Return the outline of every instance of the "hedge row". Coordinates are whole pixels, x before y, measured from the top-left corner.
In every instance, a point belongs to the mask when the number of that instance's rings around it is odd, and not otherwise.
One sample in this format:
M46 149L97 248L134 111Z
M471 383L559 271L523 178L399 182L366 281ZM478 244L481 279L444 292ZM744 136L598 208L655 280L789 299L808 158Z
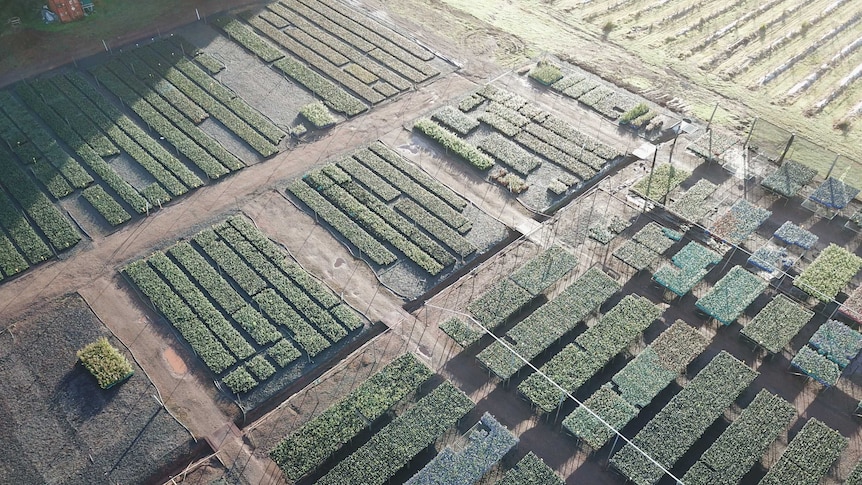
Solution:
M0 156L0 180L9 192L18 202L33 222L45 235L50 243L58 252L78 244L81 238L78 232L41 190L32 182L10 158ZM22 249L34 264L50 257L41 246L42 240L21 226L20 230ZM17 213L16 209L11 209L13 213ZM25 224L22 218L21 224ZM17 219L10 216L12 220Z
M144 149L181 182L190 189L200 187L204 182L187 167L142 129L99 93L78 73L67 74L66 78L106 115L108 119L122 129L127 135ZM56 83L61 78L55 78Z
M368 146L375 154L407 175L414 181L429 192L435 195L446 202L456 210L460 212L467 206L467 201L461 196L438 181L419 167L415 165L391 149L382 142L376 141Z
M355 159L351 157L347 157L336 162L339 167L377 196L385 202L391 202L400 196L401 192L385 180L371 170L362 165Z
M323 485L335 485L359 483L367 485L382 485L421 451L433 443L441 434L454 425L473 408L474 404L467 396L448 382L442 384L381 430L357 450L336 465L316 483Z
M64 95L97 126L121 149L127 153L173 196L178 196L187 193L189 188L159 162L143 149L138 143L133 140L86 97L63 77L54 77L51 81L58 91ZM203 184L199 179L192 184L194 188Z
M367 57L366 52L372 49L372 45L367 43L320 14L297 2L291 2L289 9L280 3L269 4L267 8L279 15L313 38L330 47L346 57L355 64L383 80L395 90L390 96L411 88L412 84L395 72ZM360 44L355 43L358 39Z
M260 30L270 38L286 49L294 56L326 75L340 85L348 89L372 105L382 101L386 98L368 86L363 82L341 69L330 61L285 33L293 30L281 31L273 27L258 17L248 19L252 25ZM318 44L323 45L312 39L308 39ZM344 57L339 54L335 53L339 56Z
M82 195L112 226L117 226L131 219L131 217L120 204L99 185L93 185L83 190Z
M297 480L320 465L329 457L354 438L397 403L416 390L432 376L431 371L411 354L407 353L395 359L340 400L281 440L270 452L270 456L280 467L288 480Z
M48 79L39 79L26 84L38 96L54 109L73 131L101 157L110 157L120 154L119 150L94 124L90 119L69 100L53 87ZM24 86L22 82L18 87Z
M442 265L392 227L389 222L374 212L365 204L357 199L341 186L335 183L322 187L314 182L322 178L330 179L321 172L313 172L303 177L308 183L322 194L337 207L357 221L369 234L391 244L405 255L409 259L417 264L431 275L437 275L444 269Z
M433 53L409 39L402 36L391 29L382 25L373 19L370 19L362 24L363 28L373 32L376 36L368 39L376 44L378 40L389 41L390 44L395 44L415 57L424 61L429 61L435 58ZM357 15L355 11L345 8L344 4L328 0L318 0L322 3L338 11L344 15L351 18ZM369 38L364 36L362 38Z
M39 95L28 85L19 83L15 89L28 106L36 112L62 140L66 142L97 175L139 214L145 213L148 208L148 201L128 183L89 146L75 131L71 130L66 121L57 114L52 107L45 103Z
M514 139L520 144L531 151L544 157L553 163L567 170L581 180L590 180L597 172L577 159L565 153L539 138L527 132L521 132L516 135Z
M2 280L3 276L8 277L13 276L29 268L28 263L13 245L11 241L7 238L5 234L0 233L0 280Z
M534 122L526 126L525 131L554 148L566 154L580 164L585 165L588 170L593 173L585 179L589 179L606 165L606 161L593 154L584 148L583 144L579 145L572 142L566 139L547 128ZM575 169L579 171L584 171L584 167L576 164L571 169L567 166L563 166L577 175L581 175ZM561 158L561 161L569 162L567 158Z
M243 167L243 163L188 120L179 112L147 87L133 78L128 70L116 61L106 63L111 72L103 66L92 71L96 78L140 116L148 125L163 137L211 179L217 179L229 173L230 169L237 170Z
M353 157L359 161L368 168L389 182L404 194L462 234L468 232L472 227L472 222L457 210L453 208L440 197L426 189L423 185L416 183L413 179L371 150L367 149L362 149L353 153Z
M162 41L149 46L161 54L163 58L173 61L172 65L204 89L212 96L227 107L273 144L277 145L287 134L271 121L251 106L234 92L218 82L208 73L189 60L169 42Z
M169 249L168 254L173 257L210 297L227 313L234 313L245 305L245 301L208 261L187 242L180 242Z
M285 252L271 241L244 216L239 215L228 218L228 222L248 240L274 264L286 274L295 284L301 288L321 306L327 309L332 309L340 304L340 299L331 291L297 264L287 261Z
M239 116L229 107L225 105L213 96L209 91L218 82L212 81L205 87L201 86L188 77L179 67L180 63L178 54L172 57L158 55L156 47L144 47L131 52L124 60L128 64L134 56L147 63L149 67L181 91L196 103L221 122L262 156L267 157L279 152L277 147L254 129L251 125ZM190 64L188 60L182 59Z
M272 64L281 72L323 99L324 103L336 112L343 113L350 117L368 110L367 106L358 99L348 93L332 82L297 60L286 57Z
M232 248L274 288L309 322L313 324L332 341L337 341L344 337L347 333L326 310L322 308L278 269L264 254L259 251L234 228L228 224L224 223L216 226L216 231L228 244Z
M156 273L144 260L139 260L126 267L124 271L141 291L180 333L190 345L194 351L214 373L220 374L234 364L236 360L215 337L207 327L196 317L194 313L183 301Z
M521 134L522 132L521 128L510 122L503 117L490 111L486 110L478 116L478 120L488 125L504 135L511 138L515 137ZM484 102L484 98L481 98Z
M407 198L402 198L395 203L394 208L408 219L427 231L438 240L457 254L462 258L465 258L476 251L476 247L456 231L451 228L421 206Z
M397 258L376 239L359 226L350 218L339 210L302 180L296 180L288 186L288 190L309 207L309 209L319 216L357 248L375 263L384 266L395 262Z
M266 63L271 63L285 56L281 51L262 39L258 35L235 19L226 15L222 15L214 20L214 24L221 28L228 36L246 48Z
M275 290L269 288L255 295L254 300L266 316L275 323L285 326L291 333L291 337L307 352L309 356L313 357L329 347L330 343L302 318L296 312Z
M162 276L187 303L200 319L224 344L239 360L243 360L253 355L255 350L242 335L228 321L221 312L217 310L203 293L186 275L182 270L178 267L163 253L157 252L146 260Z
M521 175L526 176L540 166L542 162L539 158L531 154L512 141L497 133L493 133L481 141L478 146L483 151Z
M492 159L480 151L473 145L459 138L453 133L427 118L421 118L414 124L413 128L424 134L441 145L445 149L452 152L480 170L486 170L492 167L494 163Z
M463 113L453 106L446 105L441 108L432 114L432 119L440 123L446 127L452 130L461 136L466 136L478 127L479 123L476 119Z
M391 225L400 233L445 268L455 263L455 258L439 245L420 230L412 223L403 217L391 207L382 202L375 196L352 181L343 185L347 192L369 208L380 217Z
M49 259L52 255L51 250L26 219L4 192L0 191L0 224L7 232L12 240L31 264L35 264ZM18 171L11 160L0 158L0 174L4 182L9 181L13 183L23 180L23 178L16 179L13 170ZM21 270L27 269L26 263ZM10 174L13 178L7 178ZM6 276L12 276L8 272Z
M305 5L315 10L343 28L348 30L364 40L375 45L379 49L372 49L369 53L374 57L376 52L385 56L386 60L382 62L394 70L416 82L421 82L440 73L435 68L405 50L409 45L415 49L419 48L409 40L402 37L388 29L384 35L380 35L365 26L376 26L375 20L365 17L362 24L355 20L356 12L341 13L345 6L329 2L320 2L313 0L299 0ZM389 40L389 38L395 38L401 41L397 44ZM424 56L428 55L426 50Z
M220 270L230 277L238 286L250 296L256 295L267 286L263 279L259 276L232 250L223 242L219 240L212 230L207 230L196 235L193 240L218 266Z
M67 181L57 169L47 161L33 143L15 125L6 115L0 112L0 138L23 163L29 166L29 169L55 199L61 198L71 193L73 189Z

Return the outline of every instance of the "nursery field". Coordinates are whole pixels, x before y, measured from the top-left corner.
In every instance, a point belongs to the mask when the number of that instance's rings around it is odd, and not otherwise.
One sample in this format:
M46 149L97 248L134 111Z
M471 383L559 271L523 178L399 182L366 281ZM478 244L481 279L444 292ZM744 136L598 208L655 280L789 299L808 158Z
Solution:
M779 163L781 145L755 133L749 147L719 124L740 128L767 106L792 118L775 133L809 123L816 142L824 143L822 120L846 116L854 97L856 6L846 1L699 2L699 12L665 1L513 3L458 2L280 0L215 14L189 24L0 89L0 378L9 444L0 475L21 483L212 483L603 484L738 483L862 484L860 352L862 348L862 210L858 182L844 161L828 176L796 147ZM621 58L621 45L641 55L598 69L593 64ZM700 77L721 94L681 86ZM716 100L726 104L710 128L705 123ZM648 64L667 62L669 68L658 75Z
M852 123L859 109L858 68L858 5L853 1L751 2L695 2L684 6L670 1L602 1L518 2L501 6L496 2L471 2L448 0L441 5L423 6L407 0L390 6L397 12L413 11L417 23L432 31L443 26L459 38L480 39L498 32L499 45L490 51L515 67L527 58L546 53L556 55L682 113L707 120L717 102L720 106L714 121L744 134L754 118L762 118L858 161L862 156L855 141L859 127ZM524 46L514 57L506 53L512 35ZM816 167L825 175L829 161L823 161ZM731 77L721 73L740 70ZM774 73L761 87L760 80Z

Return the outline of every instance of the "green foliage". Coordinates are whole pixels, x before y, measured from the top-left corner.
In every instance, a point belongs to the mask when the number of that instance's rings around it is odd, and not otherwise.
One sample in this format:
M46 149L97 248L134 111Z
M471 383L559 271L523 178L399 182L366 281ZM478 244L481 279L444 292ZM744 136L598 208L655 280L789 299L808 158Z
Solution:
M270 63L282 58L284 54L276 48L262 39L250 29L235 19L225 15L215 18L213 23L222 29L231 38L259 57L266 63Z
M579 261L574 255L555 245L547 249L526 263L509 276L513 281L532 294L537 295L541 293L575 268Z
M438 182L428 179L427 173L422 177L418 168L413 167L404 159L381 144L375 143L368 148L354 152L353 157L380 176L385 179L404 194L408 196L425 209L433 214L461 234L465 234L472 228L472 222L460 212L467 206L465 200Z
M325 221L352 244L359 249L360 253L365 255L375 263L383 266L393 263L397 258L377 240L302 180L296 180L288 186L288 190L305 204L317 215Z
M493 133L484 139L478 144L480 149L508 167L520 174L526 176L531 172L541 166L541 159L528 152L515 143L497 133Z
M335 485L361 483L368 485L383 485L400 469L421 451L430 445L445 431L458 422L475 404L459 390L446 381L441 385L388 425L378 432L367 442L348 457L337 464L316 483L323 485Z
M817 257L794 281L794 286L798 287L810 295L823 302L831 302L841 290L845 288L862 267L862 258L831 242Z
M713 475L721 478L721 483L738 483L749 470L764 454L775 439L784 432L796 414L795 407L780 397L772 394L765 390L761 390L750 404L744 409L742 413L712 444L699 460L700 467L693 467L683 478L684 483L694 485L711 485L716 482L711 479ZM709 470L708 474L697 470Z
M249 373L245 366L241 365L226 375L222 380L222 381L233 393L238 394L246 393L256 387L258 384L257 380Z
M453 317L439 324L440 330L462 347L467 348L479 340L483 334L480 330L465 322L461 318Z
M343 113L350 117L366 111L368 107L359 100L305 65L291 58L286 57L273 64L276 68L295 81L323 99L324 103L336 112Z
M783 452L780 458L761 481L761 485L815 485L825 475L832 464L848 444L848 439L815 418L811 418Z
M492 159L478 150L475 146L459 138L453 133L444 128L427 118L423 118L414 123L414 128L438 143L445 149L454 153L479 170L486 170L492 167L494 163Z
M265 353L280 367L284 367L301 357L301 352L294 347L288 339L281 339L269 348Z
M409 394L413 392L432 375L431 371L415 358L413 354L407 353L397 358L377 373L372 376L343 398L293 432L277 444L270 453L270 457L280 466L286 478L295 481L317 467L367 427L368 423L374 421Z
M322 102L314 102L300 108L299 114L316 128L319 129L326 128L335 124L336 121Z
M548 86L558 81L564 77L559 66L549 61L544 60L538 62L536 66L531 69L528 76L544 85Z
M810 347L806 345L801 348L791 362L791 366L795 367L810 377L827 386L834 386L838 382L841 372L841 368L834 362Z
M4 192L0 192L0 226L6 229L11 239L18 247L23 255L32 264L36 264L53 256L50 249L14 205ZM8 174L5 170L4 161L0 157L0 174ZM18 264L14 265L22 271L28 267L25 261L22 267ZM16 272L7 273L8 277ZM6 268L11 270L13 266Z
M620 289L620 284L598 269L590 268L553 300L542 306L507 332L507 338L516 352L528 360L532 360L566 333L574 328L592 311L596 309ZM507 379L521 369L523 363L512 355L510 351L498 342L494 342L477 355L478 360L500 378Z
M131 217L115 199L105 192L105 190L99 185L94 185L89 187L82 192L83 197L113 226L119 225L131 219Z
M761 185L779 194L789 198L794 196L806 185L812 181L817 174L817 170L806 166L798 162L791 160L786 160L776 171L767 176L762 180Z
M759 374L723 350L634 437L633 442L666 469L671 467L752 381ZM629 479L640 485L655 484L664 473L628 443L611 459L611 464Z
M509 278L499 280L495 283L479 297L471 302L467 308L484 326L490 330L496 329L535 298L532 294L520 287Z
M768 286L767 282L739 266L735 266L726 273L709 291L696 301L696 307L725 325L729 325L741 315L744 311Z
M577 437L583 439L593 450L598 450L614 435L613 431L586 410L590 410L615 429L620 430L632 419L638 414L638 409L631 405L608 386L602 386L594 394L584 401L584 405L577 408L563 420L562 425L564 429Z
M180 333L194 351L214 373L220 374L237 361L213 335L211 331L196 317L194 313L178 295L156 273L144 260L139 260L126 267L124 271L132 281L140 290Z
M549 467L531 451L516 465L516 466L507 472L501 481L497 482L497 485L563 485L564 481Z
M813 312L801 306L780 293L774 297L742 330L741 334L764 348L769 352L774 354L780 352L805 325L814 316Z
M663 203L666 195L678 186L692 174L682 168L678 168L668 164L660 164L653 169L650 174L648 174L641 179L632 187L632 191L645 198L658 202Z
M639 103L632 108L621 115L619 119L619 124L627 124L636 119L644 115L651 110L650 109L649 106L644 103Z
M77 356L83 365L96 379L101 389L107 389L129 378L133 373L133 368L124 355L111 345L107 338L103 337L85 346L77 352Z
M479 122L474 118L465 114L461 111L451 106L447 105L439 109L432 115L432 119L440 123L446 127L452 130L460 136L466 136L479 126Z

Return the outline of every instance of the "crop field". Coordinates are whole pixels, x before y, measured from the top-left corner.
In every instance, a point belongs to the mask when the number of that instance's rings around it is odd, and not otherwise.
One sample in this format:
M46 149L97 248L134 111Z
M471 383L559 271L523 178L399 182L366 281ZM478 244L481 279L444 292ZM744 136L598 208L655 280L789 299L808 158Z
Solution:
M862 209L857 181L842 162L827 178L801 140L778 165L781 146L756 133L745 153L738 133L700 122L707 97L694 108L660 95L704 77L759 103L770 97L794 122L761 124L789 134L800 117L813 124L846 118L851 136L859 7L845 0L694 2L638 0L497 3L496 18L483 22L487 2L279 0L207 15L189 26L123 47L106 44L104 53L0 89L0 385L7 446L0 476L19 483L147 483L494 484L631 483L862 484L862 382L858 373L862 339ZM616 85L576 58L599 50L545 50L555 42L585 42L575 23L606 35L592 40L616 57L621 45L643 56L609 68L632 82ZM700 73L660 86L643 58ZM519 57L508 48L517 40L536 58L514 68L496 63ZM118 350L102 356L76 352L102 337ZM515 30L513 11L536 6Z
M847 208L845 219L860 209L846 206L856 191L830 179L817 186L808 170L767 168L759 186L751 183L741 200L733 177L717 165L693 159L675 167L660 165L645 174L633 166L616 175L618 181L580 197L579 202L565 207L538 235L548 250L537 249L532 241L521 241L499 254L471 279L459 281L416 312L421 320L435 322L453 344L443 352L475 355L477 363L509 393L527 400L534 412L562 428L590 456L611 456L610 468L637 483L657 483L664 473L629 445L618 445L613 432L566 396L572 394L686 483L711 483L717 476L747 483L782 483L792 466L801 467L812 484L829 473L829 480L845 478L859 457L847 445L858 436L851 415L855 400L849 397L844 416L832 422L841 434L817 419L796 419L800 399L794 392L774 396L757 383L792 374L805 376L828 390L806 402L807 416L819 416L833 405L825 396L852 393L854 376L843 371L862 343L853 315L859 292L847 297L853 284L859 283L860 249L852 224L815 234L805 229L835 216L823 209ZM568 275L543 287L544 295L527 292L515 282L540 267L552 250L574 259ZM824 440L822 453L804 460L794 456L816 427ZM804 425L785 452L774 440ZM723 432L709 431L717 416L732 424ZM618 184L636 197L600 193ZM725 412L738 395L749 406ZM669 401L669 385L675 381L684 388ZM695 464L681 457L703 455ZM695 376L688 384L678 379L682 375ZM637 216L637 208L651 207L648 213ZM807 193L807 200L793 197L800 191ZM837 309L843 321L832 320ZM453 369L455 377L467 373Z
M643 55L675 65L687 64L693 76L698 72L748 90L750 94L790 108L790 112L804 115L813 123L833 124L845 130L861 112L859 79L862 72L861 10L856 2L844 0L798 1L774 0L757 4L744 0L728 2L700 1L685 5L670 1L609 0L577 3L577 15L582 19L610 32L610 38ZM556 8L572 11L575 2L557 2Z
M1 411L4 420L1 474L7 482L30 483L83 483L109 480L126 482L155 479L164 465L192 453L196 447L192 437L153 397L159 392L138 365L133 363L134 375L123 384L106 391L100 389L95 379L77 362L76 351L101 337L108 337L115 346L119 344L78 295L68 295L42 304L17 321L14 330L2 334L3 349L0 359L3 395Z
M414 133L428 140L432 149L453 155L512 193L531 210L545 212L559 204L564 198L582 190L622 160L624 148L611 145L578 129L579 122L574 122L550 112L542 103L564 106L549 95L539 97L537 102L490 84L462 97L456 105L445 106L417 120L413 125ZM575 74L561 76L554 89L572 99L584 99L586 104L608 118L615 119L635 106L634 97L620 98L609 88L585 75ZM578 95L562 86L582 85L582 90ZM586 97L597 90L604 92L592 102Z
M82 239L75 223L88 235L103 235L194 190L291 147L289 133L297 137L355 115L451 70L451 66L426 49L379 23L356 23L347 7L332 2L298 2L272 3L266 10L242 13L246 22L230 16L219 16L212 27L189 27L190 36L197 39L211 39L215 29L234 42L214 43L215 48L202 49L180 35L121 50L107 60L87 64L87 69L64 69L58 74L18 83L11 89L0 91L0 129L3 181L0 202L2 213L0 278L7 279L77 244ZM290 80L277 86L288 99L279 103L248 102L242 97L254 64L258 78ZM299 115L309 106L318 106L315 116ZM259 94L250 87L250 98Z
M384 144L379 141L309 173L288 185L287 192L336 235L345 240L352 253L368 261L391 290L409 299L417 297L507 237L508 232L504 226Z
M247 405L254 407L313 367L314 362L325 362L338 347L356 338L366 326L364 319L322 284L294 262L244 216L235 216L167 249L132 263L123 270L126 276L178 332L230 394L242 394Z

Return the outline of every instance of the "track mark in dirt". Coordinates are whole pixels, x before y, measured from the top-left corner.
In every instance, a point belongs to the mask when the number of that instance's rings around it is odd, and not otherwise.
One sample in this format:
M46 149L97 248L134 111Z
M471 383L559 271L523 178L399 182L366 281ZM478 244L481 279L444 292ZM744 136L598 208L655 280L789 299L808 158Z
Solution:
M471 51L476 55L480 56L487 55L493 55L499 63L504 65L516 62L525 57L526 45L524 41L518 36L505 32L489 28L481 28L469 31L462 37L458 41L459 46L464 49Z
M168 348L164 350L162 355L169 367L172 373L179 376L184 375L188 372L188 368L184 361L173 348L168 347Z

